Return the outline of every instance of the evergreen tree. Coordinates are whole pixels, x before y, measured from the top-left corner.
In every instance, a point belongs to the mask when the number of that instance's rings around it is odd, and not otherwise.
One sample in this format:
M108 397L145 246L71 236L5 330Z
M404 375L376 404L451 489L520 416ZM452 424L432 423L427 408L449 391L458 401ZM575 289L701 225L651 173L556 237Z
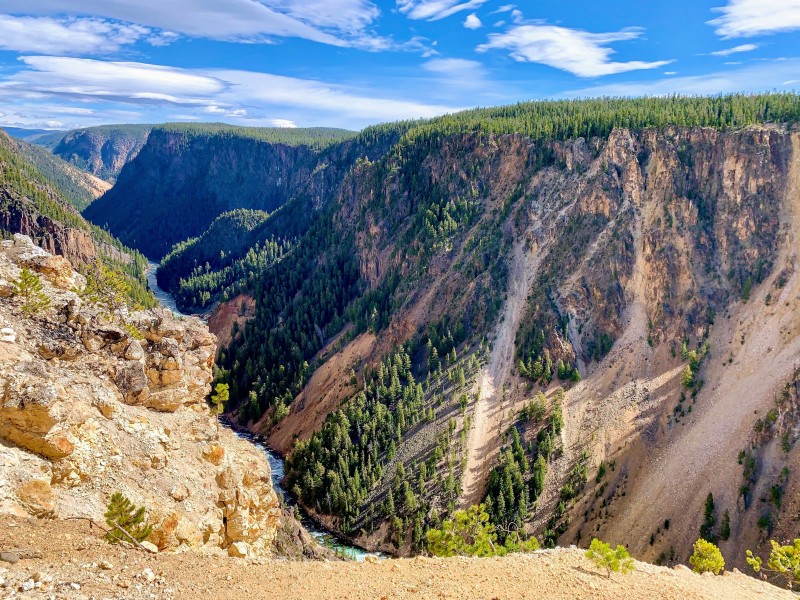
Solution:
M23 268L18 279L12 282L15 296L19 296L22 300L22 310L25 315L29 317L36 315L49 308L51 301L42 291L43 287L41 282L38 276L27 268Z
M116 491L110 499L105 515L106 522L111 529L107 532L105 537L109 542L116 543L122 541L128 542L132 538L139 542L145 541L152 531L152 526L145 521L145 507L137 507L126 497Z

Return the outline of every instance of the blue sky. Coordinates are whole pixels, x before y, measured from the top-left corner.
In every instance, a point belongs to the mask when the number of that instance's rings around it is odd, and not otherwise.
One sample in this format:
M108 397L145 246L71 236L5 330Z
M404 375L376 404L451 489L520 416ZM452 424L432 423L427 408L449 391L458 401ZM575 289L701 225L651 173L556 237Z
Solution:
M428 117L468 107L512 103L520 100L611 95L710 94L735 91L800 90L800 0L677 0L650 3L639 0L535 2L494 0L72 0L3 0L0 4L0 126L63 128L122 122L217 121L256 126L336 126L356 129L374 123L414 117Z

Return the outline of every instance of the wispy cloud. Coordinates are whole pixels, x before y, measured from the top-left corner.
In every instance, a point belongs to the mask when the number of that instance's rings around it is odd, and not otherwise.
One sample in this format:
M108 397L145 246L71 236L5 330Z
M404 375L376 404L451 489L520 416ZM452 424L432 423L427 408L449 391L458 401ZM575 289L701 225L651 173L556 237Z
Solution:
M219 115L236 121L256 124L272 118L270 114L281 113L294 120L292 113L327 122L349 125L408 118L430 117L455 110L453 106L421 103L409 100L365 94L349 87L317 81L250 71L214 69L185 69L133 62L112 62L67 57L29 56L21 58L26 68L0 81L0 102L11 99L45 100L49 98L78 103L101 102L142 106L180 106L182 114Z
M636 70L657 68L672 62L667 60L649 62L641 61L615 62L609 59L614 51L606 45L614 42L633 40L641 36L642 30L633 28L611 33L592 33L580 30L548 25L537 25L530 24L513 26L503 33L490 33L488 42L477 47L477 52L484 52L494 49L504 49L509 51L512 58L517 61L543 64L569 72L580 77L591 77L608 75Z
M757 35L770 34L800 29L800 0L729 0L728 5L715 9L723 14L717 18L712 20L708 23L716 27L715 33L725 38L748 37Z
M466 17L464 24L465 28L474 30L481 28L483 24L476 14L472 13Z
M296 37L336 46L358 45L371 36L363 30L380 14L377 8L370 0L306 0L299 2L284 0L174 0L83 0L69 3L68 9L62 0L3 0L3 11L12 14L55 16L87 16L116 20L179 33L189 36L231 41L265 42L277 37Z
M124 46L133 44L140 40L147 41L155 45L162 45L174 39L174 35L159 33L141 25L112 22L104 19L82 18L18 17L0 14L0 49L21 52L55 54L103 54L116 52Z
M756 44L745 44L718 51L712 52L711 51L710 55L715 56L720 56L725 57L734 54L748 52L756 50L759 46Z
M694 76L671 77L654 81L637 81L600 85L572 90L562 95L569 97L620 96L661 96L673 94L698 95L744 92L761 92L765 90L785 87L791 83L786 80L800 71L800 59L767 61L757 65L750 65L740 68Z
M487 2L488 0L397 0L397 9L411 19L435 21L445 18L462 11L477 9Z

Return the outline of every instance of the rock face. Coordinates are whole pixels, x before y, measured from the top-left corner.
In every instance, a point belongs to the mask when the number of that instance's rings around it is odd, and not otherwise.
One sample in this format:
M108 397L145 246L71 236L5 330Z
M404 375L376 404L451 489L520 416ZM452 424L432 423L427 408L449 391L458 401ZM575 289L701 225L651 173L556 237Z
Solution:
M220 546L236 556L269 555L280 523L280 507L271 485L269 464L256 449L215 424L205 404L217 340L199 320L179 318L165 310L108 315L108 309L84 304L72 289L81 289L84 282L64 258L47 255L26 236L18 235L0 245L0 283L14 281L25 266L38 274L52 307L31 319L23 316L17 297L0 297L0 514L55 517L86 516L102 522L107 499L117 490L146 508L155 529L150 539L161 551Z
M104 180L113 182L124 165L136 156L144 144L150 131L150 125L126 125L122 126L105 126L75 130L67 133L52 146L53 153L68 162Z

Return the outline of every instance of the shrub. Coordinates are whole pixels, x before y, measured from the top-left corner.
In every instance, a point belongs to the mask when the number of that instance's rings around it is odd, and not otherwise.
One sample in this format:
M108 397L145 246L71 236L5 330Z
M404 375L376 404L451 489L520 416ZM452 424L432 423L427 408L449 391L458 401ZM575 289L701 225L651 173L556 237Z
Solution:
M771 572L785 579L789 589L792 589L794 584L800 584L800 538L796 538L791 545L782 546L774 540L769 540L772 547L766 567L763 566L761 558L753 555L752 551L748 550L746 561L757 573L763 570Z
M613 550L610 545L594 537L589 548L586 552L586 557L590 559L598 569L605 569L609 579L611 576L612 572L627 573L633 571L635 568L633 560L624 546L619 545Z
M106 522L111 529L105 535L106 540L113 543L135 540L141 542L147 539L152 531L152 526L145 521L145 507L137 507L126 497L116 491L112 496L108 504L105 516Z
M504 545L499 545L495 527L490 521L484 505L472 505L468 510L457 510L452 519L445 521L440 529L429 530L426 535L429 551L435 556L449 557L454 556L475 556L479 557L502 556L509 553L522 552L531 552L539 549L539 542L533 537L524 540L516 531L508 535Z
M725 564L724 559L718 547L712 543L703 539L698 539L694 545L694 551L689 561L696 573L710 572L717 574L724 569Z

